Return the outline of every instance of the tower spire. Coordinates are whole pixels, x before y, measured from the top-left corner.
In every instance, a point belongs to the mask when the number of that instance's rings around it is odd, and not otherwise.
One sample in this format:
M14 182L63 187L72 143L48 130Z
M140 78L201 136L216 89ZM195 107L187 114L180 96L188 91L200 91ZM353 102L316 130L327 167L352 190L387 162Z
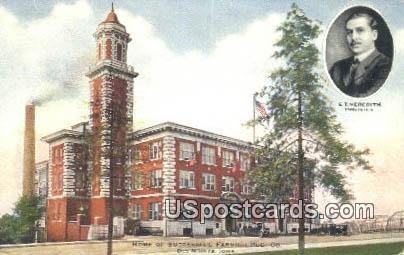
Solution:
M111 5L111 11L114 12L114 4L112 0Z

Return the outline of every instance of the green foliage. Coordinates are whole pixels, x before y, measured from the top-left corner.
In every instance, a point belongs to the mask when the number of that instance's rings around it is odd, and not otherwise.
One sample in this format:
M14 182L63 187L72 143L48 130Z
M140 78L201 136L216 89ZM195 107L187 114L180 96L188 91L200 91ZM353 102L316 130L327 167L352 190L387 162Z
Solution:
M39 220L42 214L42 210L40 206L40 197L33 195L31 196L22 196L19 200L15 205L12 215L8 214L3 215L0 219L0 244L15 243L29 243L34 241L35 231L36 226L35 225L36 221Z
M281 39L274 45L278 48L272 57L282 60L284 64L279 68L270 74L271 85L263 88L259 95L264 99L269 111L268 116L259 118L249 123L267 126L269 122L268 132L257 141L262 146L257 152L258 163L256 168L250 172L250 177L256 184L256 195L264 194L268 200L276 202L287 201L291 192L296 189L299 151L298 146L300 133L304 158L303 169L306 187L322 187L343 202L353 198L352 194L346 187L346 178L342 170L364 169L372 170L365 157L370 151L366 150L357 150L353 145L341 140L342 126L337 120L335 113L323 91L323 81L318 70L319 52L314 42L321 32L319 24L309 19L297 5L293 4L285 20L276 30L282 34Z

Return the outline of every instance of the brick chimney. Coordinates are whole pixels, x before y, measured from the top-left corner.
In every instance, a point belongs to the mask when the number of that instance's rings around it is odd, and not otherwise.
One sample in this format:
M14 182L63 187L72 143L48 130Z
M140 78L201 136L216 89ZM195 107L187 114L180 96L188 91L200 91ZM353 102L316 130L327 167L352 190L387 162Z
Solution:
M23 195L30 195L34 194L35 184L35 124L35 106L32 104L27 104L25 110L25 121L24 144L23 167Z

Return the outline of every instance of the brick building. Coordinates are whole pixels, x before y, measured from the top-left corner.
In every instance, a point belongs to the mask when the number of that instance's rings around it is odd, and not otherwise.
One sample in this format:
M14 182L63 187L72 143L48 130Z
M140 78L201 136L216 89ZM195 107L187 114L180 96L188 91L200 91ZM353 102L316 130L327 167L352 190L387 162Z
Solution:
M127 63L127 45L131 39L112 8L105 20L98 27L95 33L97 62L89 68L87 75L90 80L90 117L88 122L84 122L48 135L41 139L49 145L49 160L36 165L41 171L41 181L38 186L47 197L46 226L48 241L82 240L102 238L106 235L108 216L109 177L112 170L113 183L114 235L123 234L122 223L127 217L140 220L140 227L145 232L157 232L166 235L183 235L192 224L192 234L215 234L234 228L234 222L213 221L203 225L186 221L169 221L164 216L162 204L165 199L182 199L191 198L206 202L216 203L220 201L224 194L234 194L234 198L240 199L244 192L249 192L250 188L242 184L242 179L250 163L251 144L235 139L172 123L165 123L135 132L132 131L133 115L133 79L138 75ZM42 169L47 169L45 176ZM46 175L46 183L42 180Z
M41 139L49 145L49 160L37 165L37 171L41 168L38 184L41 193L47 196L46 224L47 240L52 241L67 241L105 238L107 234L108 212L108 196L113 191L114 225L114 236L123 235L123 224L128 219L137 220L143 233L158 233L166 236L179 235L214 235L235 232L241 220L227 219L214 219L202 224L197 220L193 221L184 219L170 220L166 218L163 204L165 200L180 200L193 199L200 203L211 203L243 201L252 190L245 177L252 161L251 154L253 148L251 143L193 128L169 122L132 132L133 120L133 80L138 75L127 63L127 44L132 40L112 8L105 21L100 23L95 33L97 62L91 66L87 75L90 80L90 117L88 122L83 122L48 135ZM274 231L278 231L278 222L269 223ZM110 175L113 179L113 189L110 191Z

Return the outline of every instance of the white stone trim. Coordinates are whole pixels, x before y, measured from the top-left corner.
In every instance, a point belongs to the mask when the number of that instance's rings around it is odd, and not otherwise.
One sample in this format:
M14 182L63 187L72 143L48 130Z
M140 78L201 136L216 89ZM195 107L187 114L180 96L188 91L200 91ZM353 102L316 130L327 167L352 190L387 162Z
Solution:
M162 193L153 193L153 194L137 195L132 195L131 198L146 198L157 197L161 197L159 196L163 197L165 195Z
M74 196L75 194L75 166L74 143L72 142L65 142L63 148L64 157L63 158L63 169L64 167L63 176L63 196L68 197Z

